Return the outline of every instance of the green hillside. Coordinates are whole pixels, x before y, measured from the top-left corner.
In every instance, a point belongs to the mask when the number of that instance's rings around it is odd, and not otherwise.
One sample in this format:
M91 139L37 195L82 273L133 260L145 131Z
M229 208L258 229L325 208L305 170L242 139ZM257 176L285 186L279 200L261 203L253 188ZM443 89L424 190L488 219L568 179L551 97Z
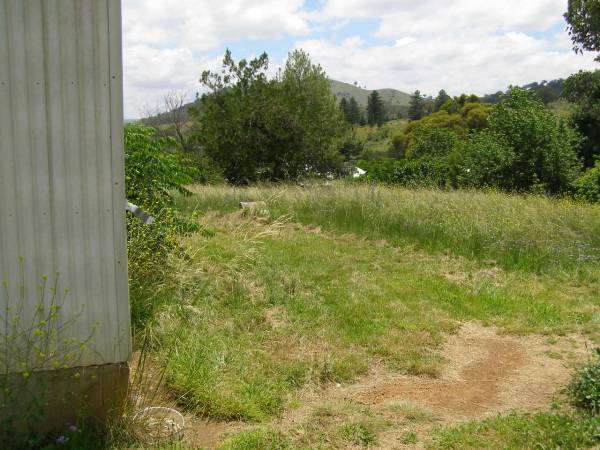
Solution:
M374 91L365 89L355 85L334 80L330 80L331 88L334 94L339 98L345 97L347 98L354 97L362 107L366 107L368 96ZM410 99L410 94L405 93L394 89L377 89L385 102L391 105L403 107L408 107Z

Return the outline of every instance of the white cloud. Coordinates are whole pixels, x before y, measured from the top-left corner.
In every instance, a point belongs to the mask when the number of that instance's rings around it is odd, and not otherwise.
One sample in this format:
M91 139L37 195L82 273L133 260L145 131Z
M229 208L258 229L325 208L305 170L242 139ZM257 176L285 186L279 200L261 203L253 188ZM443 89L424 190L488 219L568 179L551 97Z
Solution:
M597 68L592 55L574 55L566 32L556 32L564 25L562 14L567 6L565 0L420 0L321 0L319 10L305 11L304 0L227 0L220 2L204 0L123 0L126 117L137 117L142 105L155 105L165 92L177 90L190 92L190 98L200 87L197 81L202 70L218 68L226 45L253 40L273 40L272 48L263 49L270 53L275 49L281 52L281 38L296 38L296 45L310 52L314 61L320 63L331 77L345 81L357 81L371 88L393 87L407 91L418 89L432 94L443 88L453 93L472 92L481 94L503 89L508 85L566 76L580 69ZM375 24L371 30L348 35L356 19L368 19ZM233 55L237 57L250 57L254 55Z
M148 105L155 106L167 91L187 91L191 98L199 88L197 81L203 69L219 67L225 44L245 39L275 39L290 35L295 36L306 34L309 30L306 13L302 11L303 0L226 0L221 2L204 0L123 0L124 69L125 117L138 117L141 110ZM221 55L217 58L209 57L216 52Z
M227 41L246 39L273 39L287 35L297 35L306 33L310 30L305 14L302 10L303 0L226 0L221 2L212 0L124 0L124 36L126 42L141 42L169 46L182 46L195 50L212 50Z
M482 0L422 0L418 2L411 0L326 0L320 16L322 20L332 19L369 18L382 19L379 35L393 37L407 33L414 34L435 34L461 29L483 29L487 30L510 29L545 30L560 20L566 6L564 0L504 0L500 1Z
M522 85L530 82L567 76L580 69L597 67L591 55L583 56L567 51L557 51L553 42L537 39L520 32L508 32L489 36L464 34L423 37L413 40L401 40L400 44L380 45L368 47L363 45L347 45L353 40L347 40L342 46L327 40L306 40L298 42L296 46L304 49L327 70L330 77L348 82L357 81L371 89L391 87L410 92L418 89L432 95L443 88L454 94L463 92L483 94L505 89L509 84Z

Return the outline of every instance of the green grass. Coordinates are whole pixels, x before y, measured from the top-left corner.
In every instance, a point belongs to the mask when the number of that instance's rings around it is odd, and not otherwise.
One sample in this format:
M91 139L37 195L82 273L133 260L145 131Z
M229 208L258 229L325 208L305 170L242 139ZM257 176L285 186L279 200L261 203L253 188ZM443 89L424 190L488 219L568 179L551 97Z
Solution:
M587 416L580 416L567 413L552 413L542 412L537 414L515 413L504 416L500 416L481 421L473 421L453 427L443 429L434 434L433 440L428 446L429 450L472 449L504 449L508 450L527 449L570 449L597 448L600 419Z
M294 187L256 187L243 189L223 187L195 188L196 196L180 200L180 207L189 210L216 210L224 212L235 210L239 201L265 200L274 216L288 214L297 222L322 226L328 230L344 233L353 233L373 239L385 239L395 246L415 245L430 252L458 255L481 261L490 260L504 268L534 272L554 272L567 270L597 279L600 265L600 206L583 205L566 200L557 200L536 196L509 195L495 192L465 191L443 192L432 190L412 190L360 185L351 187L339 184L334 186L316 187L305 189Z
M570 260L563 246L569 247L572 236L595 245L598 208L532 197L515 197L492 193L453 193L376 189L360 186L342 186L326 188L196 188L196 196L178 199L181 210L215 211L202 218L202 232L181 241L189 256L182 262L172 286L155 295L160 307L151 326L157 347L167 367L168 385L183 405L196 413L224 420L264 421L283 412L292 393L306 384L350 383L376 362L400 373L437 377L441 366L440 348L445 336L466 321L476 320L517 333L563 334L577 331L596 332L598 299L597 264L592 258ZM238 200L266 200L273 215L288 214L284 221L223 213L236 211ZM293 221L321 225L331 233L297 225ZM480 240L476 252L472 251L475 237ZM496 222L506 215L501 226Z
M177 198L177 207L183 212L201 214L200 232L181 239L186 255L173 256L175 272L153 295L154 315L146 321L154 350L166 367L167 387L185 410L214 419L235 420L263 424L227 438L221 448L338 448L373 445L389 424L384 419L350 403L322 406L298 430L278 430L271 422L293 406L302 388L352 383L374 366L391 372L437 377L442 367L441 347L446 337L465 322L475 320L518 334L539 333L554 336L580 331L592 338L596 337L600 299L599 263L600 207L538 197L476 192L446 192L338 184L330 186L193 187L194 196ZM440 448L484 448L504 442L512 449L532 436L545 435L571 423L563 416L512 415L438 431L432 444ZM415 405L400 403L388 405L388 415L401 417L405 444L428 440L410 426L436 423L438 416ZM238 202L265 200L270 213L264 218L238 212ZM566 442L588 439L587 430L579 429ZM559 442L558 431L544 442Z

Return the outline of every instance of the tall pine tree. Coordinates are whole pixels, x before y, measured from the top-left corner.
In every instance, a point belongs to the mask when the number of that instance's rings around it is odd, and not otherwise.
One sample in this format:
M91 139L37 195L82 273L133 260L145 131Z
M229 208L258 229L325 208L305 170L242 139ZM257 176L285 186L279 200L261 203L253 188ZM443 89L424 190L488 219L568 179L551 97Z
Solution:
M434 109L435 112L439 111L444 105L447 101L451 100L451 98L444 89L443 89L439 91L438 95L435 100Z
M349 116L349 105L347 99L343 96L339 104L340 110L341 110L343 114L345 119L350 123L351 123Z
M408 117L410 121L419 120L424 117L425 113L425 104L423 95L421 94L419 90L416 90L412 96L411 96L409 109L408 113Z
M363 119L363 113L355 98L351 97L348 103L348 110L349 122L354 125L360 124Z
M369 125L374 125L381 126L385 121L385 113L383 101L378 91L374 91L368 96L367 113L367 121Z

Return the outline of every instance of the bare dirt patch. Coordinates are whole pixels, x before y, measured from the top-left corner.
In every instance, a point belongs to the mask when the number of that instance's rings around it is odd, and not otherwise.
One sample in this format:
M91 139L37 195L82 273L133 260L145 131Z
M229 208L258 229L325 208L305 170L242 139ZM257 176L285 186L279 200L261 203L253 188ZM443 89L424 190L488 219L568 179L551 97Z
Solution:
M478 419L514 410L532 411L548 409L552 399L569 380L573 367L586 358L586 345L583 337L575 336L552 338L537 335L519 336L502 335L495 327L485 327L477 323L467 323L462 326L457 334L449 336L441 352L445 361L438 379L392 374L383 366L373 367L370 373L354 384L332 386L326 389L307 389L298 397L300 407L289 411L273 424L276 428L293 435L315 421L313 412L329 402L348 402L363 405L375 416L384 418L391 425L378 434L377 449L423 448L431 428L436 424L450 424L469 419ZM406 438L411 434L415 435L416 443Z
M557 390L568 380L573 360L579 360L585 355L585 344L582 338L561 339L554 344L548 343L548 339L540 336L517 337L500 335L496 329L484 327L474 323L468 323L455 335L449 338L442 353L447 362L439 379L384 375L381 379L355 386L351 395L363 402L373 406L396 400L410 400L423 405L449 419L454 420L488 415L515 409L528 409L545 408Z

